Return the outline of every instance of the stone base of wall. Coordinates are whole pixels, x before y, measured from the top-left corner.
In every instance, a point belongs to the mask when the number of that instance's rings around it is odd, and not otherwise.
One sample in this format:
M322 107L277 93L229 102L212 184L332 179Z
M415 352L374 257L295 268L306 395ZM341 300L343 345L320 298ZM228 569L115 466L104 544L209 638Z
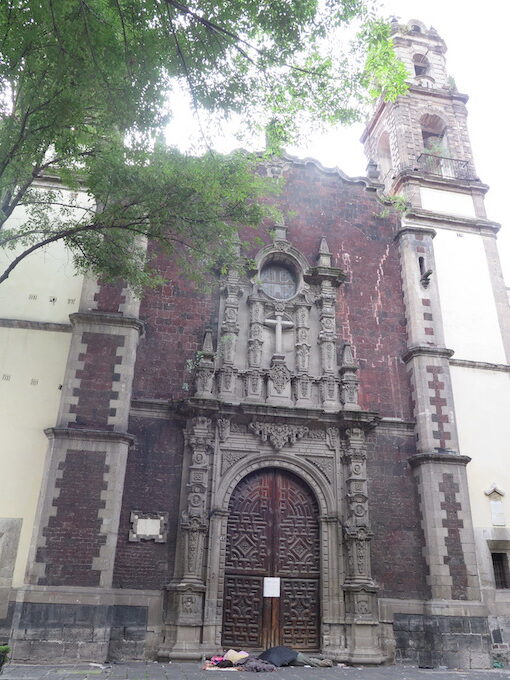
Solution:
M108 660L129 660L146 658L147 647L150 647L147 631L147 620L148 608L141 606L111 605L85 605L23 602L17 604L11 641L13 659L18 662L43 663L67 663L71 660L102 662Z
M421 668L434 668L440 666L451 668L491 668L490 654L491 650L491 640L487 618L483 617L471 617L407 614L395 614L393 627L396 643L396 662L417 664Z
M15 603L13 602L9 602L5 612L5 616L0 617L0 645L7 644L9 639L11 635L12 624L13 620L14 607Z

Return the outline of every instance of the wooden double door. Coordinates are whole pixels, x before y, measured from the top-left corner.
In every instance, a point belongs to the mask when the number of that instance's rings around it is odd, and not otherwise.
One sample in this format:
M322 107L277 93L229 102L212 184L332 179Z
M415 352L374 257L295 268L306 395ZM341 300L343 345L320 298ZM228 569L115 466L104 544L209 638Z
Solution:
M270 468L258 471L245 477L236 488L230 500L226 550L222 645L239 649L262 649L277 645L285 645L299 650L314 651L320 649L320 540L317 502L308 485L298 477L284 471ZM280 597L264 597L264 582L267 577L279 577Z

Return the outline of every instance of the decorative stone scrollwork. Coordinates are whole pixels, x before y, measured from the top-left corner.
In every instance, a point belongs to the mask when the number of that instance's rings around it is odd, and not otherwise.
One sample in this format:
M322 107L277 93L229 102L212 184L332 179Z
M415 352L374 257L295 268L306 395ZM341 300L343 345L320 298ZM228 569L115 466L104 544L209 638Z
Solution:
M307 438L309 439L316 440L320 440L324 441L326 437L326 434L324 430L318 429L310 429L307 434Z
M181 528L183 532L185 563L183 580L200 581L201 577L205 535L208 526L207 509L207 501L209 466L209 453L212 449L212 424L210 419L203 417L197 417L189 421L185 433L185 441L191 450L191 461L187 486L188 492L186 508L181 517Z
M365 433L361 428L353 427L346 430L346 448L343 460L345 468L346 490L346 500L349 513L347 521L344 527L344 537L346 544L348 558L346 579L347 583L361 583L373 585L371 577L369 542L373 535L369 527L367 486L366 475L366 444Z
M201 602L200 598L195 594L185 592L181 594L181 610L183 614L188 616L197 614L199 610L199 606Z
M362 541L369 541L373 536L373 532L366 526L344 526L344 534L346 539Z
M213 349L212 332L212 328L206 328L199 360L196 368L195 381L195 397L204 398L211 398L213 393L214 385L214 359L215 357Z
M196 396L201 395L206 395L208 396L212 394L214 381L214 369L212 368L198 367L196 375Z
M263 397L264 378L262 373L256 370L251 370L245 373L243 377L244 378L245 394L250 399L261 400Z
M369 551L369 542L373 534L367 527L350 527L344 527L344 535L346 543L348 560L347 561L348 570L347 573L347 581L351 583L354 582L371 582Z
M309 376L305 374L300 374L295 380L295 396L296 400L311 399L311 395L312 381Z
M354 359L351 345L347 342L342 349L342 358L340 370L341 399L345 409L359 409L358 401L359 379L357 375L358 370L358 366Z
M333 372L335 367L335 346L333 342L328 340L323 340L321 343L321 351L322 367L324 372Z
M297 370L301 372L307 372L309 368L309 362L311 347L307 344L303 343L296 346L296 358Z
M237 337L239 332L239 325L238 321L239 309L239 299L242 295L242 290L239 281L239 276L238 272L234 270L230 270L228 274L227 281L222 291L226 298L221 325L221 336L219 346L222 359L224 364L233 364L235 358Z
M327 479L327 480L331 482L333 478L334 468L334 461L333 457L323 456L309 456L306 460L311 463L321 471Z
M248 341L248 362L251 367L260 367L262 358L262 354L263 342L259 339L253 338Z
M218 418L216 422L218 432L219 442L225 442L229 438L230 434L230 419L226 418Z
M231 332L222 335L221 340L221 355L224 362L228 364L233 363L235 353L236 335Z
M280 450L286 445L293 445L297 441L308 434L309 428L305 426L292 425L288 424L264 423L252 422L249 427L252 432L260 437L262 441L269 442L274 449Z
M330 402L336 403L337 399L337 382L333 375L327 375L321 379L320 384L322 401L325 406Z
M326 431L326 441L327 445L331 450L336 451L340 444L340 439L339 432L338 428L333 427L329 427Z
M356 621L372 621L377 618L377 603L376 598L377 586L371 582L366 583L352 584L348 584L344 585L346 614L349 619Z
M271 367L269 371L269 378L271 379L275 389L277 393L281 394L283 392L291 378L291 374L289 370L285 364L281 363L274 363Z
M222 463L221 470L223 474L228 470L236 463L240 460L246 457L247 453L246 452L226 450L222 452Z

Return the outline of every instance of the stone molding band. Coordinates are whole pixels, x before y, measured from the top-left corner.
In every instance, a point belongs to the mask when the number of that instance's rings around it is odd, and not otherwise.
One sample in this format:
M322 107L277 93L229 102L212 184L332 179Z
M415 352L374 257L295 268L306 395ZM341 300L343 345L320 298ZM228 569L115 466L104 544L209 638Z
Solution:
M454 350L443 347L437 347L422 345L418 345L409 348L402 356L403 361L407 363L412 359L419 356L428 356L440 358L449 359L453 356Z
M40 331L61 332L72 333L72 325L70 324L38 321L33 321L17 319L0 318L0 327L20 329L26 329Z
M134 435L124 432L107 431L90 429L64 428L53 427L43 430L49 440L58 439L85 440L94 441L126 443L132 445L137 441Z
M137 330L141 336L144 329L144 324L139 318L123 316L121 314L102 312L77 312L69 315L71 323L73 327L82 324L105 325L116 327L131 328Z
M472 460L469 456L458 454L454 452L450 453L438 452L425 452L423 453L419 453L409 457L408 461L411 467L416 467L422 464L431 462L436 463L455 465L461 465L465 466Z

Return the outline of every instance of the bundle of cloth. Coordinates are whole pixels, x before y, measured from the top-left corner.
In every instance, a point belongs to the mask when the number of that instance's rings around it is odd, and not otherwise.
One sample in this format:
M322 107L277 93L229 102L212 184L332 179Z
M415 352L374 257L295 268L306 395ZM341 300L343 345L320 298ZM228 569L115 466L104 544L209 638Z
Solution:
M285 646L278 646L267 649L258 656L252 655L244 651L229 650L222 656L215 656L203 667L208 670L219 669L228 669L253 672L274 671L279 667L288 666L331 667L334 663L329 659L323 659L315 657L310 657L302 653Z

